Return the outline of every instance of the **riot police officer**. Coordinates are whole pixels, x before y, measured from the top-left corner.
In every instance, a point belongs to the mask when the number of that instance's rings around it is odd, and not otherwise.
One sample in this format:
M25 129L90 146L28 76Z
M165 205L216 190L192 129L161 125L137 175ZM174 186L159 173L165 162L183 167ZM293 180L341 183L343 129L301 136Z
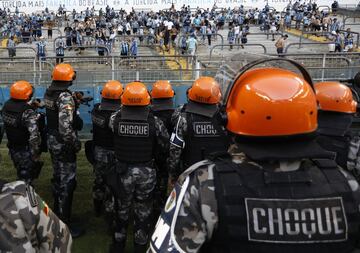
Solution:
M343 169L347 169L354 172L359 176L360 168L356 167L360 141L358 132L352 131L350 128L352 124L354 115L357 109L357 103L353 98L352 92L349 87L338 82L322 82L315 85L316 95L319 107L319 127L318 131L320 135L318 139L319 144L325 149L336 152L336 161Z
M174 111L174 97L175 93L169 81L165 80L159 80L153 84L151 92L151 99L152 105L151 107L154 115L161 119L165 125L168 131L169 135L173 132L173 126L171 122L171 118Z
M175 112L173 116L173 121L175 126L174 131L171 136L170 142L169 169L171 180L175 180L186 168L195 163L204 159L209 154L214 152L227 151L229 143L225 129L222 123L222 119L220 113L219 104L221 97L221 93L219 85L212 77L201 77L196 80L188 91L188 103Z
M229 154L219 155L197 163L189 168L181 175L166 204L151 240L151 251L156 252L307 252L352 252L355 248L359 235L360 214L358 208L360 200L360 189L358 184L350 174L339 169L333 159L333 153L321 149L315 141L314 134L317 129L317 106L315 94L311 86L312 82L310 77L300 64L294 63L304 74L304 78L288 70L277 68L268 68L249 69L259 64L265 64L270 60L262 60L245 67L235 80L229 91L226 103L227 129L234 137L234 147Z
M111 215L113 211L112 195L110 193L108 188L105 183L105 178L104 176L114 164L114 151L113 134L111 130L108 126L110 117L112 113L120 109L121 101L120 99L123 91L122 85L119 81L111 80L105 84L101 92L101 96L102 98L101 103L95 104L91 114L92 114L93 131L93 146L94 168L95 177L93 189L93 197L95 214L99 216L104 207L107 214Z
M62 63L55 66L52 75L52 82L45 92L44 100L46 111L48 134L48 146L51 157L54 170L52 182L53 186L54 204L54 212L69 226L74 238L79 236L83 232L70 223L73 195L76 185L76 154L81 148L81 143L78 138L77 131L82 129L82 121L77 112L77 106L70 90L68 89L72 84L76 77L76 73L71 65Z
M39 160L40 152L41 137L38 124L39 115L36 111L36 109L29 104L33 94L33 87L28 81L16 81L10 88L10 99L5 104L2 110L2 115L8 140L9 153L13 162L14 166L17 170L17 175L18 179L23 180L29 183L39 175L42 164Z
M127 85L121 99L122 106L120 110L113 114L110 119L109 125L114 133L114 146L116 161L116 165L112 172L107 176L107 181L112 188L116 195L116 227L113 244L111 244L110 252L124 252L131 205L134 209L134 252L145 252L150 230L153 199L152 195L156 182L156 171L154 167L154 159L155 153L160 154L166 154L168 151L169 136L163 122L153 114L150 108L150 97L145 85L139 82L132 82Z
M0 179L0 217L1 221L0 234L0 252L57 252L64 253L71 252L72 238L68 228L51 210L47 205L39 196L30 185L22 181L16 181L8 183Z
M154 115L163 121L168 132L170 136L174 128L173 127L171 119L174 112L174 97L175 93L169 81L163 80L159 80L153 84L151 92L152 110ZM168 155L161 155L163 154L157 156L156 162L157 172L157 181L156 188L154 194L154 218L157 219L165 203L167 197L168 175L168 171L166 159L167 159Z

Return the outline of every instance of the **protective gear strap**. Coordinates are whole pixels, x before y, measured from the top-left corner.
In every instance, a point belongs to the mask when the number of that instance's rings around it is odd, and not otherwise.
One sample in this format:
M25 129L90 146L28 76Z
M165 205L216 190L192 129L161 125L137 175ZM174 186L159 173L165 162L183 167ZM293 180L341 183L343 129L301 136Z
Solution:
M170 144L175 145L177 147L184 149L185 147L185 141L182 139L177 135L180 121L181 117L179 117L178 120L175 130L171 135L170 140Z
M29 200L30 203L32 207L34 207L38 206L39 203L38 202L35 192L34 187L33 189L30 185L26 185L26 192L28 196Z

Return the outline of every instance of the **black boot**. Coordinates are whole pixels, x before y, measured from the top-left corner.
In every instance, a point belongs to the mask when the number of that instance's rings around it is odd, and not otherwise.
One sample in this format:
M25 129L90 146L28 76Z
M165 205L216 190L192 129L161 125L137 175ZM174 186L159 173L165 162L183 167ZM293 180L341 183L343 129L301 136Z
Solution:
M74 224L70 221L72 205L73 194L74 193L69 191L66 196L59 197L55 198L54 203L54 208L56 207L58 217L68 226L72 237L74 238L78 238L79 237L85 233L84 229Z
M63 213L67 224L70 230L71 234L73 238L77 238L84 234L85 233L85 229L78 225L70 221L72 209L73 192L68 192L68 196L64 199L63 204Z

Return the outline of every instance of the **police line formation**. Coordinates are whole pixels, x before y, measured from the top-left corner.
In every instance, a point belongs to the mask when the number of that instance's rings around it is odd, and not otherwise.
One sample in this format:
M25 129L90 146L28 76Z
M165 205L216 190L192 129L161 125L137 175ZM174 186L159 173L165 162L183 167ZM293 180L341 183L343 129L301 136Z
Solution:
M360 139L358 132L351 127L357 111L357 104L349 87L338 82L323 82L314 84L309 74L300 64L284 58L255 61L242 68L223 96L218 83L211 77L199 77L187 91L188 103L178 108L173 107L174 92L169 81L157 81L149 92L143 83L136 81L123 86L118 80L107 81L101 92L102 100L92 110L93 139L85 144L86 155L94 167L93 203L96 216L103 215L114 237L108 252L124 252L131 209L133 209L134 252L356 252L360 235L359 145ZM68 91L77 74L70 64L55 65L52 75L52 83L46 90L43 102L47 113L42 117L36 110L40 103L32 100L34 89L28 81L18 81L10 87L10 98L3 107L2 114L10 155L17 172L18 181L8 183L1 181L0 206L0 252L71 252L72 239L83 234L83 228L71 222L71 207L76 184L76 154L82 148L77 134L83 125L77 111L82 95ZM42 164L39 154L47 149L50 153L53 167L52 189L54 201L52 211L35 192L31 182L40 174ZM259 66L279 60L295 66L302 75L283 68Z

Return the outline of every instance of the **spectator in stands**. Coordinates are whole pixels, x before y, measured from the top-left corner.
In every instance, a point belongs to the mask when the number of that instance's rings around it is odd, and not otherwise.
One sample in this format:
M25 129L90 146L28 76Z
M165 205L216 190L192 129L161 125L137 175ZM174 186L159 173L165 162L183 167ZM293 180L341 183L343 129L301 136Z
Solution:
M212 28L214 27L210 24L209 24L206 31L207 35L208 43L209 48L211 45L211 41L213 32Z
M193 33L187 41L187 47L189 55L194 56L197 49L197 41L194 34Z
M65 34L66 38L66 46L69 47L71 47L71 38L72 30L71 26L67 23L64 29ZM72 48L68 49L70 50Z
M10 59L11 59L16 56L16 44L14 40L14 37L12 36L8 39L7 43L8 53Z
M340 31L333 31L332 33L334 36L335 48L335 52L342 52L343 50L343 41L339 32Z
M66 47L63 41L64 40L60 40L60 41L57 46L55 51L56 55L56 64L62 63L64 60L64 56Z
M323 19L322 24L323 22L323 31L328 31L331 24L331 19L329 15L327 14L326 14Z
M353 49L353 33L352 33L350 28L348 28L344 34L344 51L347 52L351 52Z
M137 39L133 37L131 42L130 49L130 53L133 58L136 59L138 52L138 43Z
M331 8L332 8L332 12L335 16L336 15L339 7L339 5L337 0L336 0L332 3Z
M46 55L47 51L46 48L46 44L47 44L44 38L44 37L41 36L40 39L40 41L36 43L37 60L38 59L40 61L44 61L46 59Z
M127 58L129 54L129 44L127 40L122 40L120 44L120 56L123 58Z
M286 44L286 39L287 41L288 35L286 34L282 36L276 41L275 46L277 50L278 55L280 56L282 55Z
M96 45L97 47L98 45L97 50L99 56L104 56L105 50L104 46L105 46L104 38L103 38L99 36L97 36L96 39ZM100 61L97 63L102 64L103 64L103 61Z
M235 43L235 35L234 28L230 27L228 33L227 38L228 42L230 45L229 51L230 50L234 49L233 48L233 44Z
M244 27L240 34L241 40L241 45L240 43L241 48L244 48L244 45L247 44L248 41L247 36L248 32L246 28L247 27Z

